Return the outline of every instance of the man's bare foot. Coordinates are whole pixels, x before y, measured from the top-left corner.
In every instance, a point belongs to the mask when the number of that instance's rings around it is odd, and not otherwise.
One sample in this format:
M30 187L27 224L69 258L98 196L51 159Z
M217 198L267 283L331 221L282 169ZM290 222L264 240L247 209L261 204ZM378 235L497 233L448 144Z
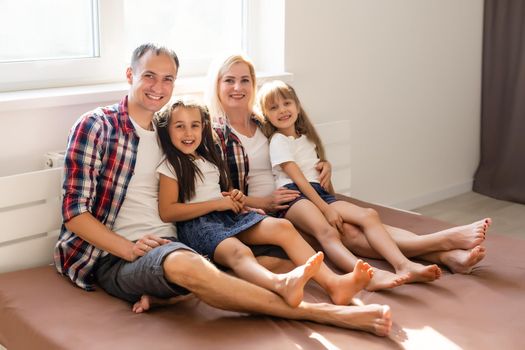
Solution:
M354 295L368 285L373 276L373 271L371 266L367 263L359 259L356 263L353 271L344 275L340 275L336 276L330 285L327 290L334 304L341 305L349 305Z
M458 249L470 249L481 244L485 239L486 234L492 222L492 218L485 218L485 219L477 221L467 225L459 226L448 229L440 232L448 237L447 242L444 246L445 250Z
M391 311L389 305L369 304L370 305L354 306L347 306L344 311L338 311L337 313L339 317L333 324L340 327L365 331L380 336L387 336L390 332L392 326Z
M453 273L469 274L472 270L472 268L484 258L486 254L486 248L479 245L469 250L457 249L453 250L443 253L442 260L443 264L447 266Z
M132 309L133 313L141 313L145 312L151 308L164 305L172 305L180 302L186 300L190 299L194 297L194 295L190 293L191 294L176 296L171 298L165 299L158 298L148 295L144 294L139 301L133 304Z
M373 276L369 283L365 289L368 291L377 291L377 290L393 288L401 285L405 283L409 279L410 275L400 275L387 271L378 269L373 267Z
M281 274L282 278L275 291L275 292L282 296L286 303L293 307L297 307L303 299L305 284L315 275L316 275L324 259L324 252L319 252L309 258L305 264L297 267L291 271L285 274Z
M433 281L441 277L441 269L435 264L426 266L421 264L410 261L408 261L405 265L396 270L396 273L400 275L409 275L408 279L404 282L408 283L423 282L428 282Z

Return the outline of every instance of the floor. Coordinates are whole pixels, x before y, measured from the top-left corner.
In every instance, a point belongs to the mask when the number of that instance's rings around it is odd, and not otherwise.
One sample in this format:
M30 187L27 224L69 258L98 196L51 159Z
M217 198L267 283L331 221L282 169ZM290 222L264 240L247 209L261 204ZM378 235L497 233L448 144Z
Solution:
M412 210L421 214L439 219L455 224L465 224L486 217L490 217L494 220L490 231L525 239L525 205L522 204L504 201L485 196L475 192L468 192L460 195Z

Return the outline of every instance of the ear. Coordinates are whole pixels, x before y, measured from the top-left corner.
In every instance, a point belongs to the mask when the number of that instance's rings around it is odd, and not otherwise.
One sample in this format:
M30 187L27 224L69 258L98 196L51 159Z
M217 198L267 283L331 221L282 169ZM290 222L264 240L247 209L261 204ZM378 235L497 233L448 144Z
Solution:
M126 76L127 82L131 85L133 82L133 72L131 67L128 67L126 71Z

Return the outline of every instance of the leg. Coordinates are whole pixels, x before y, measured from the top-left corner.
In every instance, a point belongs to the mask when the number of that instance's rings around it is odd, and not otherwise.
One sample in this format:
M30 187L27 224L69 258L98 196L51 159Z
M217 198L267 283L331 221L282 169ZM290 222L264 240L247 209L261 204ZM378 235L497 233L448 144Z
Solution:
M345 328L363 330L381 336L387 336L391 328L391 316L389 307L382 305L350 306L339 306L322 303L314 304L303 302L296 308L290 307L277 295L265 289L221 272L214 266L202 257L191 252L182 250L171 253L165 260L163 265L166 278L171 282L181 286L191 291L199 298L208 304L221 309L258 314L263 314L295 320L306 320Z
M258 263L251 250L236 237L224 239L217 247L214 253L214 260L219 263L229 267L240 277L259 286L275 292L283 297L288 304L295 307L302 301L304 285L316 274L322 261L322 256L314 256L306 260L304 265L299 266L290 272L283 274L275 274L271 272Z
M416 257L419 259L444 265L454 272L461 273L469 273L474 265L483 259L485 255L485 248L478 245L484 241L486 233L492 221L490 217L467 225L459 226L429 234L421 235L416 234L407 230L386 225L385 227L404 254L409 257ZM372 258L381 258L380 254L375 251L370 245L361 229L353 225L345 225L342 240L344 245L359 255Z
M437 265L431 265L427 266L413 262L407 259L400 250L390 235L385 229L379 218L378 214L374 209L360 207L345 201L337 201L329 205L335 208L342 217L344 222L359 225L363 230L367 239L372 247L392 265L398 275L404 276L409 275L406 282L425 282L432 281L440 277L441 271Z
M239 239L248 244L274 244L282 247L294 263L298 265L304 264L307 259L315 253L311 247L295 229L288 220L271 218L267 218L250 229L238 235ZM342 276L336 274L323 263L320 265L319 272L313 277L328 293L335 304L349 304L354 295L368 284L371 277L370 266L362 261L358 261L353 272Z
M344 246L340 233L326 221L325 217L315 205L310 200L300 200L289 209L285 217L301 230L315 237L320 243L324 251L333 263L343 271L350 272L354 270L355 265L358 260L349 249ZM395 287L404 283L408 276L399 276L390 272L373 268L373 276L366 289L370 291Z

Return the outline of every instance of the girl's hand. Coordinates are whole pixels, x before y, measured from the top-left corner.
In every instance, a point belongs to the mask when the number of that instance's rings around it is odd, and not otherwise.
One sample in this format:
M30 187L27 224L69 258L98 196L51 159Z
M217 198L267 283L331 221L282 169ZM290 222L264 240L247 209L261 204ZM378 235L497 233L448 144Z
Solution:
M219 211L224 211L231 210L236 214L240 213L243 208L243 204L242 204L238 201L234 200L230 195L226 195L226 196L222 198L217 200L217 206L216 210Z
M321 161L317 163L316 168L319 172L319 181L322 187L326 190L328 190L330 186L331 179L332 173L332 169L331 164L327 161Z
M246 200L246 196L241 191L237 189L233 189L232 191L226 192L222 192L222 195L225 196L229 196L234 200L240 203L244 206Z
M328 222L341 233L343 232L343 220L341 216L336 210L329 206L323 213Z
M170 240L165 239L152 234L147 234L135 242L132 248L132 255L134 256L134 260L144 255L153 249L157 247L165 244L170 242Z

